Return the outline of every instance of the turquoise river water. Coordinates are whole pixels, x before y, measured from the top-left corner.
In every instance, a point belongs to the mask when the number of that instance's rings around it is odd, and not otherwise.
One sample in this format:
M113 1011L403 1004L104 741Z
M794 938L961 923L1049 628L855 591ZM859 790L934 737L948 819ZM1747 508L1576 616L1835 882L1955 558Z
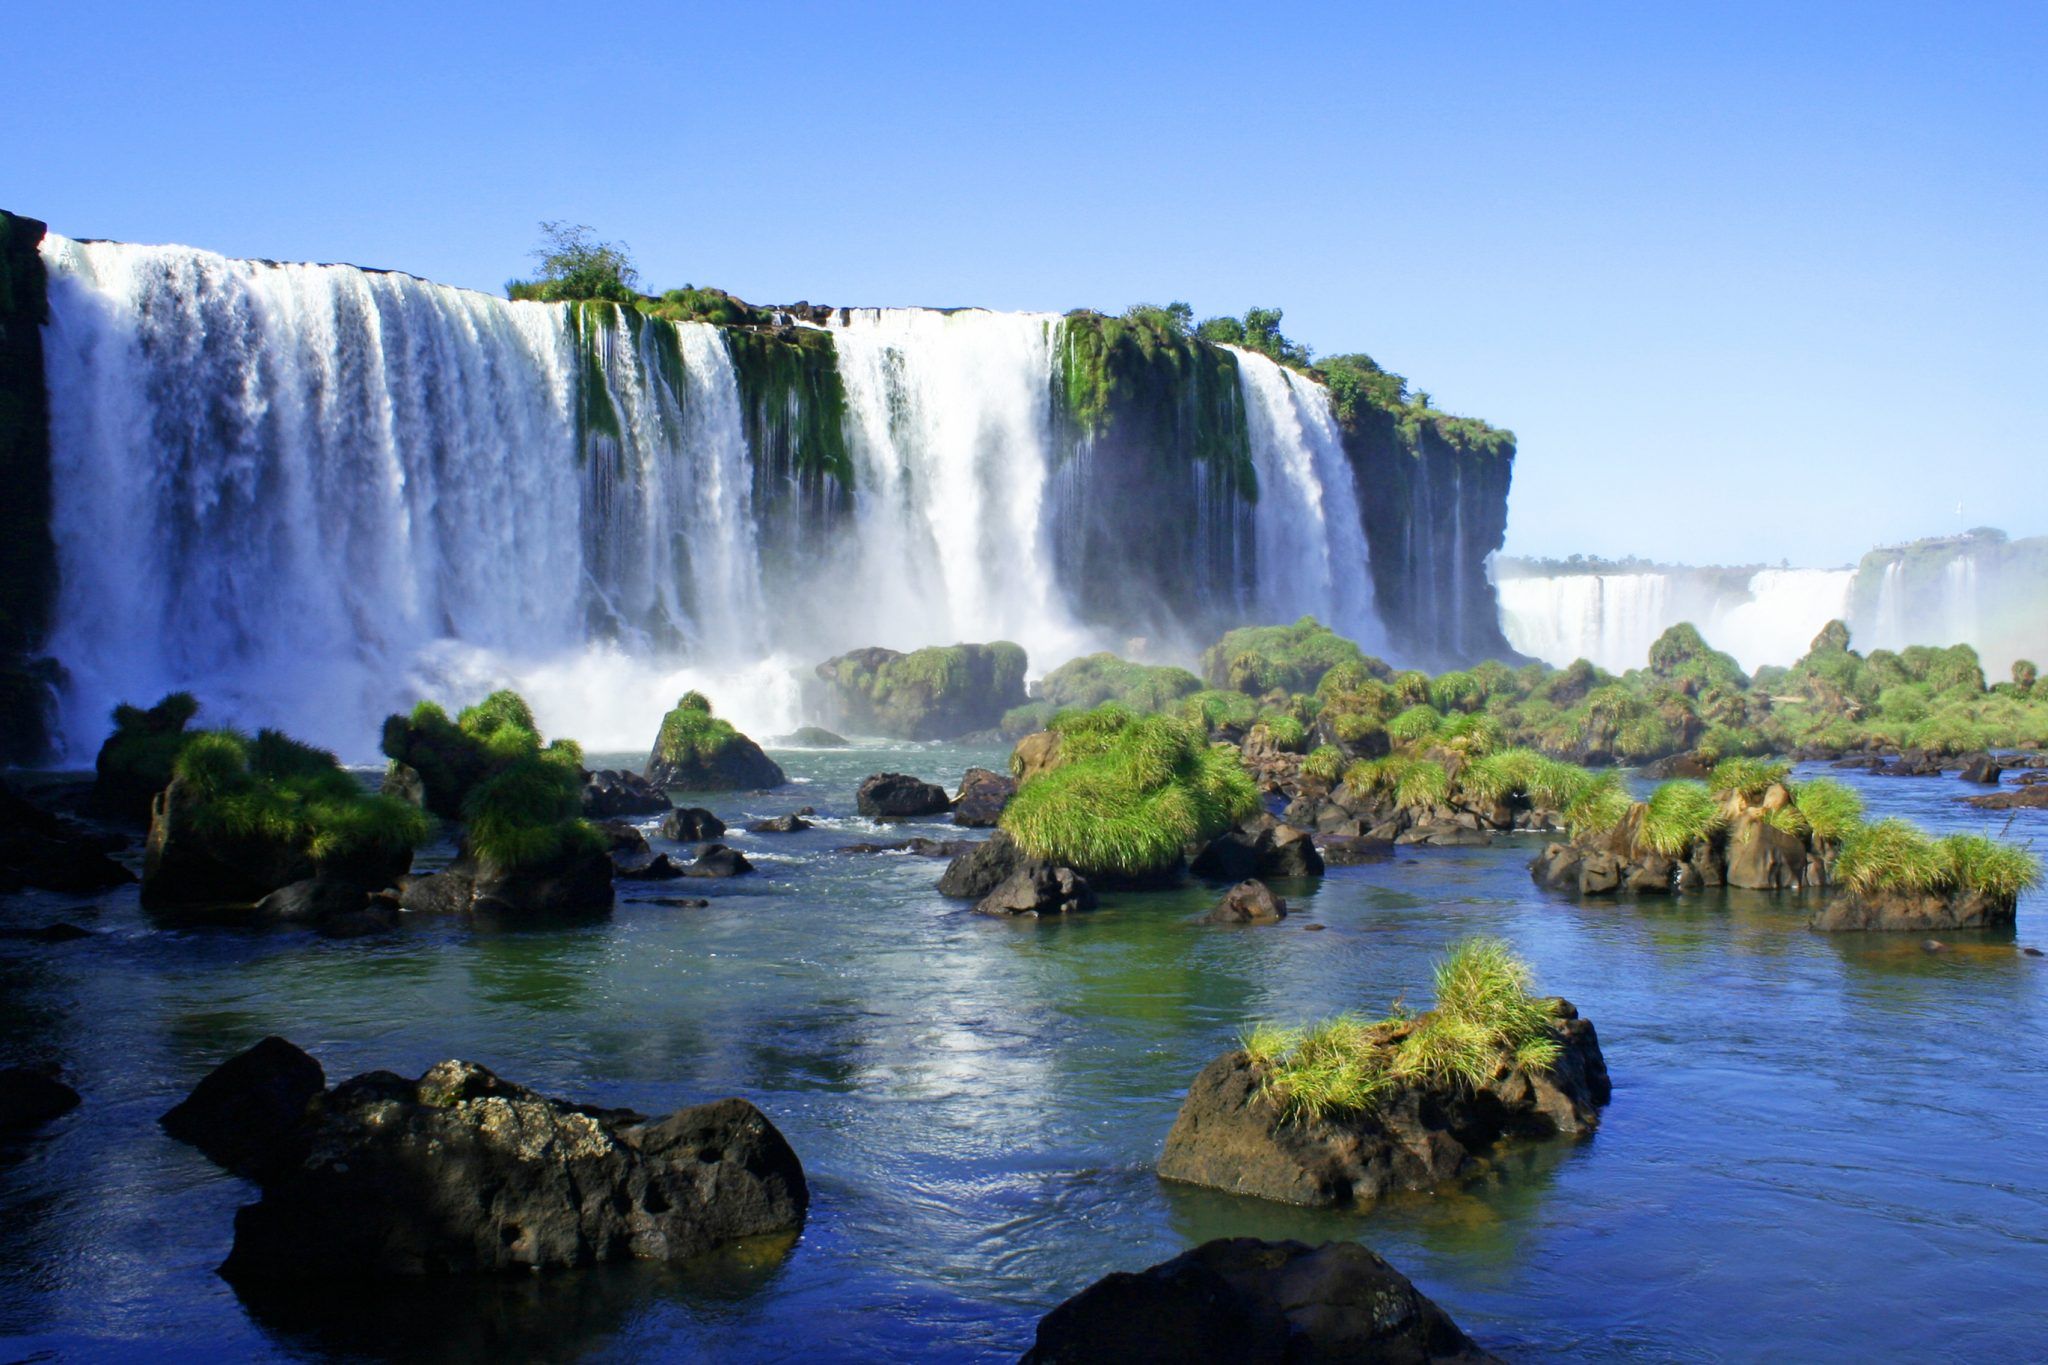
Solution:
M882 834L850 813L861 776L898 769L948 783L1001 753L960 747L777 751L796 784L766 796L701 798L729 822L817 806L815 831L731 838L761 869L734 882L626 883L610 922L552 932L486 933L454 923L414 923L380 940L153 926L130 889L95 900L37 894L0 901L0 923L78 922L97 932L70 944L0 943L0 1062L59 1062L85 1103L36 1135L0 1146L0 1359L365 1359L1014 1360L1046 1309L1110 1270L1141 1268L1215 1235L1359 1239L1391 1259L1487 1347L1514 1360L2025 1359L2048 1337L2048 961L2017 952L2012 937L1950 935L1951 952L1927 954L1917 936L1815 935L1795 899L1731 892L1656 903L1578 904L1538 892L1525 870L1537 841L1426 851L1280 888L1297 912L1279 927L1228 929L1192 924L1217 889L1108 897L1102 910L1061 923L997 922L935 895L936 861L834 850ZM252 1187L163 1135L154 1120L219 1060L273 1032L319 1056L332 1079L463 1056L548 1093L655 1112L734 1093L760 1104L800 1153L813 1187L809 1222L793 1247L748 1247L684 1269L636 1265L509 1281L247 1301L215 1274ZM1596 1136L1508 1151L1468 1184L1355 1212L1314 1212L1162 1183L1152 1169L1189 1079L1249 1022L1427 1001L1430 959L1473 931L1503 935L1598 1027L1616 1088ZM1942 829L2006 829L2008 819L1956 805L1957 781L1850 776L1874 807ZM2017 944L2048 943L2048 898L2022 902ZM2048 843L2048 815L2021 811L2007 833ZM705 910L657 904L675 895L709 896Z

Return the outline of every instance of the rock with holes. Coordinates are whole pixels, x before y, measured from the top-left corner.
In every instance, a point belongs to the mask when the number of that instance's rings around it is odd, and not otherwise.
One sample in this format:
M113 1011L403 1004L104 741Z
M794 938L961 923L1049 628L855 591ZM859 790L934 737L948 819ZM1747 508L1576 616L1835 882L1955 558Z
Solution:
M296 1121L278 1129L279 1106L261 1105L267 1137L237 1150L233 1166L259 1180L263 1196L236 1216L234 1247L222 1270L230 1279L313 1281L563 1268L629 1258L683 1260L735 1238L797 1231L807 1208L807 1186L799 1160L769 1120L747 1101L732 1098L684 1109L659 1120L548 1098L471 1063L450 1060L412 1081L387 1072L369 1072L309 1098Z
M1476 1088L1454 1081L1411 1080L1396 1087L1371 1109L1309 1117L1287 1113L1266 1088L1267 1071L1242 1049L1220 1056L1196 1076L1168 1138L1157 1172L1164 1178L1298 1205L1319 1206L1365 1203L1397 1190L1425 1190L1466 1172L1476 1156L1505 1138L1584 1133L1593 1129L1612 1089L1595 1031L1567 1001L1553 1002L1553 1035L1561 1051L1552 1067L1531 1070L1503 1054L1494 1077ZM1407 1026L1390 1026L1384 1041L1397 1042Z
M1385 1260L1356 1242L1332 1242L1313 1248L1301 1242L1220 1238L1139 1273L1113 1273L1055 1308L1041 1321L1023 1365L1126 1365L1130 1362L1170 1361L1180 1365L1291 1365L1298 1362L1395 1362L1406 1365L1493 1361L1446 1314Z

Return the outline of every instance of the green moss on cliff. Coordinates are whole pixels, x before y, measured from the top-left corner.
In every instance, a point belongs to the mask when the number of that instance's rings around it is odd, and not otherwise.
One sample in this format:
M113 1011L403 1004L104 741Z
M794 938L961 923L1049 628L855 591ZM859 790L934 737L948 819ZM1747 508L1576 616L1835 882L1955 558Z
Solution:
M830 688L832 705L854 731L911 739L943 739L998 726L1006 713L1027 704L1023 684L1028 663L1024 650L1012 642L927 647L908 654L880 648L853 651L819 665L814 673Z
M1238 496L1255 501L1258 490L1235 358L1230 352L1187 334L1182 313L1139 305L1116 318L1085 310L1069 313L1056 329L1057 396L1065 425L1080 439L1094 439L1128 426L1157 436L1146 444L1161 460L1181 464L1198 460L1221 472Z
M847 399L831 334L819 329L790 327L773 331L729 329L724 333L738 381L749 443L759 460L765 452L769 468L795 477L800 483L816 485L829 476L843 492L853 489L855 474L845 429Z

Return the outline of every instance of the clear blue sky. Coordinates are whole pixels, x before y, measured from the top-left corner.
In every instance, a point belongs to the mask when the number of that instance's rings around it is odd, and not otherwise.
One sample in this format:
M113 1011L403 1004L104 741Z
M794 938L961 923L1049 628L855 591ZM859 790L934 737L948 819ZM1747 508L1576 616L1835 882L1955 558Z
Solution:
M2048 4L1818 4L872 4L564 5L283 5L52 3L16 6L3 24L15 56L0 90L0 203L72 235L189 243L234 254L377 264L489 290L524 268L538 218L581 220L632 245L647 284L713 283L755 300L1067 308L1186 298L1202 314L1281 305L1287 331L1322 352L1365 349L1454 409L1513 426L1521 437L1510 550L1840 563L1876 543L1970 523L2048 532Z

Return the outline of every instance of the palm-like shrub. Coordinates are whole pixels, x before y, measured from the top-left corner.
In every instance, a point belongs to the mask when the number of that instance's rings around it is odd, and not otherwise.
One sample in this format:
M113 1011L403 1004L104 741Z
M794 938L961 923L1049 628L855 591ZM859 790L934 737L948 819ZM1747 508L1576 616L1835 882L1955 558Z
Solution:
M1147 876L1176 866L1185 845L1214 835L1257 810L1257 790L1232 751L1211 747L1199 729L1168 716L1138 716L1119 706L1058 716L1051 727L1061 736L1056 766L1025 783L1002 814L1001 825L1030 855L1074 868L1086 875Z

